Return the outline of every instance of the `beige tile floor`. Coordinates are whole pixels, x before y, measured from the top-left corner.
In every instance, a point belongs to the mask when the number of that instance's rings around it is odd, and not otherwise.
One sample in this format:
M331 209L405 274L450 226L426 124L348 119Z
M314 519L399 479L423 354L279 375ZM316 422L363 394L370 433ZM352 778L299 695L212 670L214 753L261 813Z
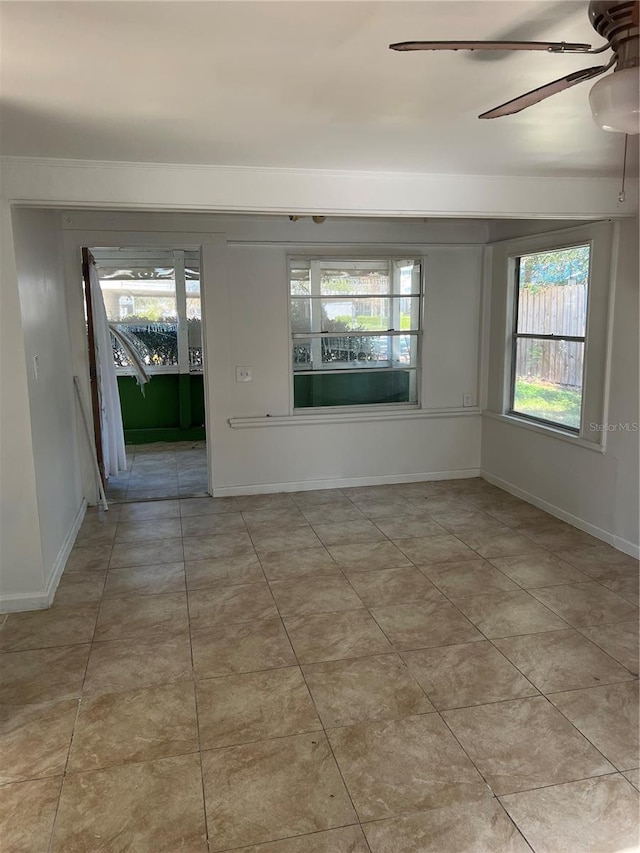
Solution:
M50 611L8 615L0 632L0 850L4 853L192 853L239 850L261 853L625 853L638 850L638 567L636 561L476 478L472 480L218 499L205 498L117 504L107 513L89 510Z
M143 501L153 499L163 499L206 494L208 489L206 446L204 441L192 442L158 442L145 445L127 445L127 471L109 479L106 492L109 501Z

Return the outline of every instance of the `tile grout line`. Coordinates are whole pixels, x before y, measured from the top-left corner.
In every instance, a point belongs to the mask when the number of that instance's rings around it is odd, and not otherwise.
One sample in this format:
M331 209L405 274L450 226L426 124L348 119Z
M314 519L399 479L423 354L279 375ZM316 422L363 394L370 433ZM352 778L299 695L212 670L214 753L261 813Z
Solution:
M197 703L197 692L196 685L195 672L193 664L193 648L192 641L191 624L189 611L188 596L188 592L189 591L185 590L186 595L185 595L187 602L187 612L189 628L190 645L191 659L191 679L193 686L194 690L194 694L196 706L196 719L198 727L198 752L201 758L202 750L200 741L199 724L199 717ZM73 728L72 735L67 753L67 757L61 783L61 788L58 795L58 799L56 807L56 811L49 844L49 849L53 843L53 836L55 828L55 824L57 817L58 810L60 801L61 793L65 778L67 774L67 769L71 748L79 714L82 700L82 694L78 701L78 705L76 713L76 717ZM104 595L104 589L106 584L106 580L108 577L108 572L111 571L110 564L110 558L109 561L109 568L107 569L107 573L105 573L104 578L103 589L100 600L98 604L98 612L96 616L96 621L94 624L94 630L93 634L92 639L89 643L90 650L99 642L95 638L99 616L103 601ZM298 657L296 652L294 648L292 648L294 656L300 670L311 699L317 714L317 707L314 700L310 690L309 689L308 684ZM348 577L345 573L345 570L337 562L330 553L324 543L323 541L319 543L328 554L331 558L335 562L339 572L342 577L345 577L350 586L353 588L353 586L350 581ZM327 732L329 731L318 714L319 722L322 727L322 731L324 732L332 752L334 756L334 760L337 766L337 761L329 740L327 736ZM277 610L281 624L282 624L290 644L292 645L290 639L289 634L284 623L277 601L275 601L276 610ZM271 591L270 583L264 571L264 567L260 558L260 554L256 553L257 559L262 569L265 580ZM571 723L578 733L586 740L590 743L596 751L601 752L591 742L573 723ZM201 763L201 775L203 782L203 805L205 812L205 829L206 827L206 801L204 797L204 779L202 771L202 761ZM402 659L402 654L406 651L410 650L403 650L403 652L400 652L394 648L392 643L392 647L387 654L395 654ZM605 589L608 589L604 584L594 579L589 576L585 575L586 578L585 583L590 581L596 583ZM568 629L574 631L581 634L581 636L584 636L575 626L567 625L567 629L558 628L554 630L559 632L563 630L567 630ZM618 620L617 622L607 623L603 625L598 624L594 626L582 626L586 628L593 627L605 627L608 625L621 624ZM512 663L500 649L497 649L500 653L509 663L512 666L520 672L519 668ZM85 667L83 679L83 685L80 692L83 692L84 683L86 679L86 675L88 666L88 661L90 656L88 656L87 663ZM351 795L344 781L344 777L342 777L342 773L338 764L338 770L339 772L348 795L351 799ZM409 559L410 564L419 570L424 577L424 573L419 566L411 560ZM553 705L545 694L540 692L539 695L543 695L549 703L556 711L560 710ZM600 648L594 641L590 641L586 636L585 639L593 644L597 648L601 650L605 654L609 654ZM448 601L456 606L454 602L452 602L446 594L439 590L439 591L444 597ZM617 771L617 767L614 773L601 774L599 775L612 775L616 774L621 775L621 771ZM375 618L371 613L369 608L365 606L364 608L371 618ZM137 596L134 592L128 595L122 597L145 597L143 596ZM484 636L489 641L494 648L497 648L491 638ZM394 542L382 531L381 531L387 541ZM369 521L377 527L376 523L372 518L367 517ZM438 589L437 584L433 583L430 578L427 577L427 580L432 583L436 589ZM481 559L485 561L490 563L490 558L484 558L479 555ZM111 543L111 553L115 544L115 538ZM543 603L538 601L534 596L529 593L532 599L541 604ZM437 708L436 711L446 724L446 722L443 718L442 715ZM428 695L421 684L420 686L425 695L428 697ZM154 519L150 519L146 522L153 525ZM593 689L588 687L586 688L573 688L574 690L587 689ZM366 658L367 657L373 657L376 655L363 655L362 657ZM116 522L116 526L122 523L119 518ZM587 779L592 779L599 778L599 776L595 777L584 777ZM572 584L564 584L559 586L572 586ZM602 686L609 686L607 685L593 685L593 687ZM249 533L249 537L251 541L253 545L253 540ZM530 592L525 588L521 587L525 592ZM514 636L531 636L529 635L511 635ZM451 534L447 531L448 535L452 535L456 538L455 534ZM508 525L507 526L513 533L513 529ZM344 611L327 611L330 612L346 612ZM446 644L449 645L458 645L458 643ZM494 703L482 703L482 705L489 704L496 704ZM182 518L181 513L178 517L181 521ZM493 566L498 571L500 571L500 568ZM462 706L465 707L480 707L478 706ZM548 786L540 786L543 787L555 787L552 785ZM156 594L164 594L162 593L151 593L151 595ZM628 683L625 681L623 682L613 682L616 683ZM460 745L466 755L467 754L463 747ZM20 651L30 651L30 649L25 650L17 650ZM616 660L612 656L608 656L613 660ZM381 627L380 630L386 635L384 631ZM551 633L549 632L535 632L538 633ZM469 622L471 621L465 615L465 617ZM501 701L513 701L511 700L498 700ZM125 568L136 568L134 567L122 567ZM233 624L231 623L219 623L222 624ZM46 648L57 648L55 647L43 647ZM184 564L184 553L183 555L183 566ZM604 755L603 754L603 758L608 761ZM473 767L476 766L472 760ZM345 660L352 660L350 657ZM515 582L517 586L521 586L516 582ZM624 600L622 596L617 596ZM553 691L556 692L565 692L561 690L562 691ZM274 598L273 593L271 593L273 599ZM358 611L362 609L363 608L358 608ZM495 639L503 639L501 638L492 638ZM428 647L431 648L439 648L437 647ZM527 789L530 790L538 790L536 789ZM544 548L547 546L539 546ZM354 591L358 594L354 587ZM182 521L181 523L181 530L182 528ZM612 592L611 589L607 591ZM351 801L353 806L353 799ZM312 615L310 614L303 614L306 615ZM70 644L73 645L79 645L77 644ZM561 711L562 716L564 717L564 713L563 715ZM310 527L314 527L311 524ZM184 537L181 537L182 541ZM559 585L551 585L553 586L557 586ZM563 617L557 617L561 619ZM625 621L631 621L630 619ZM370 721L364 721L365 723ZM562 784L561 782L556 784ZM357 812L355 812L355 813L357 817ZM360 826L362 823L360 820ZM215 533L211 535L216 535ZM74 572L70 574L75 574ZM615 595L617 593L612 593ZM269 671L268 669L264 671ZM632 678L631 681L635 679ZM529 698L534 698L533 696ZM375 569L371 571L375 571ZM233 584L230 586L234 586ZM195 590L196 592L199 590ZM339 728L341 727L334 727ZM552 549L546 549L551 550ZM329 728L335 728L331 727ZM354 808L355 811L355 805ZM208 837L208 831L207 834Z
M587 776L563 782L557 782L502 794L496 796L496 800L501 800L506 797L518 796L522 794L527 794L531 792L549 789L564 785L572 785L580 782L595 781L602 778L618 776L623 776L623 773L629 771L619 771L616 769L599 774L595 776ZM635 853L635 851L616 851L616 853Z
M522 676L528 680L541 696L546 696L559 692L571 692L584 689L593 689L602 686L611 686L615 684L629 683L633 681L638 681L638 677L633 675L629 670L609 655L603 650L574 628L570 626L569 630L575 631L577 635L582 637L588 642L609 658L612 662L626 670L631 677L627 679L619 679L615 681L589 685L587 687L565 688L563 690L545 691L535 685L527 675L521 670L519 666L506 655L504 651L495 644L494 640L498 640L511 639L519 637L534 637L557 633L565 633L566 629L559 629L552 631L502 637L488 638L489 641L497 651L501 653L510 664L520 672Z
M451 733L454 738L466 756L483 780L488 789L491 790L492 798L497 800L497 797L491 788L488 784L485 778L479 769L473 761L448 725L446 721L443 717L438 708L434 705L427 692L419 681L415 677L409 668L407 668L412 677L416 682L424 695L430 703L435 710L427 713L436 713L443 723ZM355 812L358 817L359 823L364 835L364 830L362 826L362 821L359 816L352 799L351 794L345 780L334 752L333 747L327 733L327 729L317 709L313 695L309 688L308 684L304 670L297 657L297 654L294 648L294 653L296 656L300 670L307 686L307 689L316 709L316 713L317 713L324 730L326 738L339 771L344 785L350 798ZM406 667L406 662L405 662L401 652L397 650L387 634L384 630L379 624L373 615L370 611L370 608L365 605L364 606L369 616L374 619L379 628L385 636L390 644L392 650L394 650L389 653L395 653L403 662ZM499 804L508 820L512 823L518 832L520 831L516 824L512 820L504 808L501 803ZM360 722L353 725L367 725L368 723L381 722L386 722L385 720L379 721L371 721L365 720ZM387 541L393 541L382 531L381 531L385 537ZM414 567L418 568L413 561L410 560ZM363 656L364 658L369 657L374 657L373 655L371 656ZM341 568L344 576L344 570L342 566ZM344 727L331 727L334 728L346 728ZM349 583L349 579L347 575L347 580ZM397 818L397 815L392 816ZM343 611L336 611L339 612L345 612ZM287 630L285 625L285 631ZM277 601L276 604L277 607Z
M286 625L276 601L276 608L280 616L280 619L297 663L297 667L300 672L306 688L308 695L313 706L327 744L345 791L348 797L359 827L362 834L365 839L365 844L369 847L362 825L360 817L355 805L354 801L339 764L325 726L316 704L313 694L309 687L304 671Z
M305 673L303 668L298 658L294 647L294 654L296 657L296 659L306 685L307 685L307 689L315 708L316 708L316 712L321 723L323 727L324 733L330 748L341 777L346 790L350 798L355 812L358 817L359 823L362 829L362 822L359 816L352 799L351 794L345 780L334 752L333 747L329 738L327 734L327 729L319 713L316 705L315 700L311 691L309 688ZM464 748L452 730L451 730L446 721L440 712L433 703L427 693L424 689L421 683L415 679L415 676L411 673L412 676L434 709L434 711L428 713L437 713L439 717L450 732L466 756L483 780L492 794L492 798L497 800L497 796L487 782L484 776L480 770ZM402 655L395 647L382 627L382 626L378 625L378 626L389 642L394 652L389 652L391 653L395 652L396 656L397 654L404 663L404 658L403 660ZM507 818L515 827L518 832L520 832L519 829L511 819L510 814L509 816L505 809L500 802L500 806L505 814ZM378 624L374 617L369 608L365 605L364 607L370 617L374 619L377 625ZM290 642L293 648L293 644L290 639L288 631L285 624L284 627ZM370 722L377 722L375 721L362 721L359 724L365 725ZM392 541L384 533L383 534L388 541ZM279 607L276 600L276 607L278 608L278 612L280 612ZM409 561L413 563L414 567L418 568L413 561ZM462 615L470 622L466 616L463 613ZM532 685L533 689L537 690L534 685ZM506 661L506 657L503 654L503 656ZM338 612L346 612L344 611L335 611ZM348 576L346 581L349 581ZM505 701L512 701L510 700L502 700ZM334 727L337 728L344 728L342 727ZM369 657L368 655L363 657ZM343 571L343 576L344 574L344 568ZM379 722L384 722L383 720ZM283 623L284 626L284 620ZM363 832L364 835L364 829ZM282 620L282 615L281 618ZM406 662L405 665L406 667Z
M620 773L613 761L606 757L606 756L594 742L581 731L576 724L565 715L561 708L559 708L550 700L549 696L543 694L543 697L551 708L557 712L570 724L577 734L585 740L603 759L609 765L614 768L614 771ZM584 777L587 778L597 778L597 776L592 777ZM597 774L600 775L611 775L607 773L605 774Z
M446 719L440 714L442 721L450 733L482 779L491 793L491 799L497 803L506 817L515 828L518 833L525 841L528 844L522 832L517 824L512 818L506 809L480 769L474 761L449 725ZM531 845L532 852L535 849Z
M210 843L208 821L204 774L202 751L202 742L201 738L199 706L197 685L195 674L191 625L191 617L189 603L189 597L185 588L185 593L187 612L190 657L191 663L191 681L193 692L196 723L198 754L200 769L200 774L203 816L205 833L205 841L208 851L210 848Z
M434 584L449 603L453 605L476 630L480 631L487 640L491 639L467 616L450 596L450 593L446 593L442 588L437 586L437 582L430 579L421 569L420 565L416 564L415 562L411 561L413 564L430 582ZM527 589L520 587L520 591L524 592L534 601L542 606L554 616L567 624L567 628L573 627L561 617L533 596ZM501 593L496 591L487 593L470 593L458 597L476 597L485 595L490 597L510 592L507 589ZM457 562L467 562L464 560L455 560L451 561L447 561L440 563L435 563L432 565L439 565L446 566L448 562L454 563ZM473 552L477 554L477 559L480 559L486 562L491 562L476 551ZM492 566L495 570L500 571L498 567ZM507 579L511 580L508 576L504 575ZM521 586L516 582L515 582L517 586ZM505 639L496 637L495 639ZM557 630L566 630L564 629L554 629ZM536 632L539 633L547 633L545 632ZM514 636L522 636L520 635L511 635ZM425 568L429 568L429 566L425 566ZM505 575L502 571L501 574ZM475 561L476 557L473 558ZM517 590L511 592L516 592Z
M438 714L445 724L452 734L471 762L478 772L482 777L487 785L486 780L483 775L480 771L479 769L468 754L464 748L448 725L445 720L440 713L440 711L436 709ZM471 621L455 604L445 593L440 590L440 591L455 608L461 613L464 618L478 630L480 630ZM558 711L561 709L556 708L549 700L547 696L540 691L538 691L538 696L543 696L556 711ZM529 683L530 683L533 688L533 689L538 690L538 688L530 682L528 678L520 671L518 667L515 667L520 673L527 681ZM491 644L492 646L498 650L508 663L511 663L505 655L492 643ZM382 627L383 626L379 626L391 644L393 648L395 648L393 644L390 640L388 636ZM486 560L488 559L484 557L472 548L471 548L478 556L481 559ZM383 531L381 531L388 541L390 541L394 544L396 544L393 540L389 539L391 538L385 535ZM574 727L579 734L583 737L586 737L579 730L575 725ZM408 557L408 558L413 565L420 570L416 563ZM369 608L367 608L368 611L370 616L375 620L377 624L379 624L375 618L370 612ZM597 750L608 763L611 764L606 757L599 751L601 750ZM588 738L585 738L589 744L590 743L594 748L598 749L591 742ZM424 692L427 697L431 703L433 706L433 704L425 690ZM484 637L490 642L491 642L491 638L487 637L485 633ZM457 540L462 542L466 547L471 547L464 543L463 540ZM533 600L538 601L534 596L530 596ZM554 612L549 608L545 608L547 609L552 613ZM518 701L516 700L501 700L504 701ZM453 537L457 539L458 539L458 537L454 535L456 534L450 534L455 536ZM567 626L570 628L572 627L567 622ZM482 703L483 705L486 704L495 704L493 703ZM492 792L493 794L493 789L491 789L489 785L488 787ZM527 590L523 589L523 591L527 592L530 595ZM493 567L495 568L499 571L500 571L497 567ZM485 632L480 631L480 633L484 633ZM554 613L555 617L556 616L558 615ZM535 697L528 697L531 698L537 698ZM541 602L537 602L541 604L543 603ZM561 619L563 618L561 617L557 617ZM452 561L455 562L460 562L458 561ZM481 707L479 706L475 706L476 707ZM546 607L544 604L542 605ZM562 716L564 717L564 713ZM496 796L494 793L494 797ZM426 579L430 580L429 578ZM398 547L397 544L396 547ZM405 556L407 556L406 553ZM507 577L506 574L505 577ZM471 707L475 707L473 706L471 706ZM567 719L566 716L565 719ZM561 620L564 621L566 620ZM541 632L544 633L546 632ZM452 644L455 645L457 644ZM306 677L305 680L306 682ZM611 765L614 766L616 765Z
M49 853L53 850L56 826L64 787L68 770L68 766L81 708L87 671L99 619L102 602L102 595L97 609L93 632L91 640L89 644L89 651L85 665L79 697L77 701L76 713L69 743L62 775L59 793L47 849ZM114 545L112 540L109 550L109 565ZM104 584L106 585L106 579L107 575L105 574Z
M432 579L425 575L430 582L434 584L444 597L473 625L476 629L482 633L486 640L490 642L494 648L496 648L510 664L514 666L527 681L531 684L533 688L537 690L539 695L546 695L543 691L536 687L519 667L516 666L493 642L494 639L507 639L512 637L525 636L534 636L537 634L543 634L571 630L578 632L577 628L569 623L549 608L542 602L541 602L532 595L527 588L523 587L516 581L514 581L497 567L492 565L490 558L484 557L477 552L475 552L478 556L478 558L490 564L496 570L500 572L509 580L512 580L523 591L528 593L533 600L540 604L551 613L562 621L564 621L567 627L555 629L553 631L535 632L527 634L513 634L506 637L496 637L492 638L487 635L467 617L445 591L437 585L437 581L433 581ZM486 595L488 596L501 594L497 592L493 592L489 593L475 593L477 594L470 593L466 594L470 597L474 597L478 595ZM421 566L412 561L411 561L415 567L424 575L422 571ZM446 562L441 563L436 563L433 565L438 565L447 566ZM402 650L405 651L418 651L419 649L413 650ZM453 562L466 562L463 560L459 561L450 561ZM617 622L615 623L603 623L606 624L618 624ZM455 642L448 645L457 645ZM599 627L597 626L587 626L590 627ZM603 653L607 654L602 648ZM481 703L485 705L490 703ZM611 682L614 683L622 683L620 682ZM629 674L633 676L633 672ZM583 688L575 688L578 689L585 689ZM518 556L517 554L512 556ZM526 554L521 556L527 556ZM438 648L436 647L430 647L433 648ZM428 566L424 568L429 568ZM438 646L443 647L445 646Z

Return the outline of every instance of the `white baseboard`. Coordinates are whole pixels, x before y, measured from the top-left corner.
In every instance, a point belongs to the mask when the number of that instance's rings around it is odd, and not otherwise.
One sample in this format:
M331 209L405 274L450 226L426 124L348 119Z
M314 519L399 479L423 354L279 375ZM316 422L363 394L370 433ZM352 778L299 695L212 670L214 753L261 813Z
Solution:
M215 497L237 496L313 490L410 483L426 481L472 478L480 476L480 468L410 474L377 475L365 477L328 479L282 483L256 484L241 486L233 486L213 488L211 494Z
M83 498L82 502L55 561L52 573L47 588L48 607L52 604L61 577L85 516L87 508L87 501Z
M636 558L640 557L640 546L615 535L572 514L555 505L536 496L486 471L481 471L481 476L489 482L531 504L614 547L619 550Z
M637 545L621 537L613 536L613 540L611 543L615 548L637 559L640 559L640 545Z
M86 513L87 503L84 498L64 540L53 566L50 578L45 591L39 593L0 595L0 613L7 613L46 609L51 606L63 571Z
M50 606L47 593L42 591L42 593L20 594L10 594L0 596L0 614L6 614L16 612L22 612L47 609Z

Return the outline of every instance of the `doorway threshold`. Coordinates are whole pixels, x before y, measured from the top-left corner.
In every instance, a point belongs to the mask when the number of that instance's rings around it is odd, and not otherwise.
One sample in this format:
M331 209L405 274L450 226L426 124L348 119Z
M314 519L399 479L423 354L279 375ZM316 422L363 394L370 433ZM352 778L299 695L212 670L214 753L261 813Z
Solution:
M206 497L208 493L208 480L206 446L206 441L188 441L184 442L161 442L143 445L127 445L127 460L128 470L117 477L112 477L108 482L106 491L109 502L115 504L148 501L169 500L197 497Z

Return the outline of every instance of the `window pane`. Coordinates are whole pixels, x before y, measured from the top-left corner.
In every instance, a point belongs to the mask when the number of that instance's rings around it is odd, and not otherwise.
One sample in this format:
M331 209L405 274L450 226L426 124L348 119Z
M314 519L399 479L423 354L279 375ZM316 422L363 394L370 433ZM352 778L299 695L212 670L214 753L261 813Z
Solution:
M185 252L184 260L185 268L186 289L187 293L191 292L195 287L199 293L199 284L200 274L198 253Z
M412 294L419 295L421 288L421 266L419 262L411 260L407 261L403 260L394 262L396 273L398 276L399 288L396 289L402 294Z
M199 297L195 298L187 295L186 304L187 316L188 320L195 319L201 320L201 302Z
M390 339L392 347L394 366L400 364L416 366L418 361L418 335L402 335L395 336Z
M312 370L312 351L310 339L297 339L293 341L292 354L292 365L294 371L307 370Z
M130 271L133 277L134 272L139 275L145 275L144 279L126 277L129 271L119 270L113 274L100 272L100 282L108 319L113 322L122 321L129 322L131 318L143 318L147 320L159 322L177 318L174 275L172 269L148 268L150 269ZM112 275L122 276L114 279Z
M384 295L392 292L391 282L389 274L389 262L363 262L358 266L356 261L351 263L344 269L322 268L320 275L320 289L322 295L334 295L339 296L343 294L370 295Z
M400 370L396 371L368 371L352 374L339 373L294 375L294 408L304 408L334 406L347 406L371 404L406 403L413 403L417 401L415 371L411 370Z
M291 300L291 326L294 334L316 331L331 332L360 331L419 330L419 298L407 296L391 298L387 297L354 298L345 296L345 298L319 299L305 299L297 297ZM320 313L314 317L314 312Z
M186 311L188 320L201 320L201 305L200 282L198 270L185 270L185 276L189 275L192 277L186 277L185 281L186 301Z
M202 323L200 317L188 317L187 321L188 337L188 346L189 368L190 372L201 372L203 368L202 328Z
M191 373L201 372L203 368L202 326L199 270L195 268L185 269L186 308L187 318L188 346L189 369Z
M517 344L513 411L576 429L580 427L584 346L582 342L518 339Z
M590 253L590 246L582 246L529 255L520 257L518 289L518 333L543 334L584 337L586 333L587 299Z
M306 268L300 264L293 264L290 270L290 291L291 295L306 295L311 293L310 266L307 264Z
M392 328L393 322L391 300L387 298L378 298L360 299L347 298L343 299L321 300L322 318L328 320L327 324L323 326L322 331L356 331L361 330L376 331L387 331Z
M178 365L177 342L177 312L174 275L173 269L156 267L142 268L138 267L130 270L122 269L115 271L100 272L100 282L108 319L136 341L138 351L144 363L149 367ZM117 366L125 367L130 366L129 359L119 345L114 340L114 356Z
M417 361L417 336L412 335L392 336L368 336L344 335L340 336L298 338L293 341L293 367L295 371L324 370L345 370L393 367L400 365L415 366Z
M177 322L145 322L141 317L131 321L116 323L117 328L128 335L133 341L144 364L150 367L178 365L177 332ZM123 367L130 367L130 361L125 353L112 337L116 366Z
M372 331L378 330L382 331L408 329L418 330L418 321L419 301L417 297L404 297L400 298L380 298L332 300L322 300L322 318L328 320L327 325L322 327L323 331L339 331L341 325L344 330L353 331L363 330Z
M291 298L291 329L293 334L303 334L312 330L312 299ZM319 302L316 302L317 308L319 309Z
M129 262L124 259L116 259L104 256L109 254L109 250L94 250L94 255L96 259L101 281L128 282L146 283L150 284L161 281L174 281L174 271L171 253L167 253L164 264L158 257L155 263L141 260Z
M416 402L417 398L417 369L420 322L421 262L413 259L317 259L292 259L289 266L290 305L295 407L358 405L372 403Z

